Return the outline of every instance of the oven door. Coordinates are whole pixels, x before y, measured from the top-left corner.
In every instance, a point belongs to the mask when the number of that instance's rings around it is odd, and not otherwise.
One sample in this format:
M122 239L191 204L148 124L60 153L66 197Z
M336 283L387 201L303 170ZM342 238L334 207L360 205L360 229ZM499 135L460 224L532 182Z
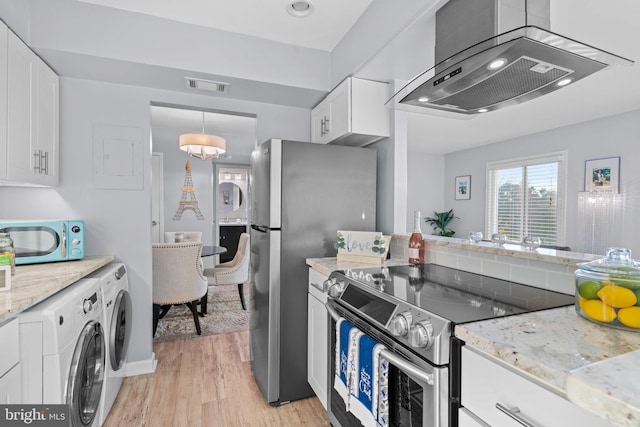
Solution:
M329 314L330 332L328 384L330 384L327 400L327 415L330 422L334 427L361 427L361 422L351 412L347 411L345 403L334 387L336 364L336 321L342 316L363 332L387 347L387 351L382 355L390 362L389 379L389 426L400 427L416 426L437 427L448 427L448 366L437 367L420 358L416 354L400 345L387 333L376 328L330 298L328 299L327 308Z

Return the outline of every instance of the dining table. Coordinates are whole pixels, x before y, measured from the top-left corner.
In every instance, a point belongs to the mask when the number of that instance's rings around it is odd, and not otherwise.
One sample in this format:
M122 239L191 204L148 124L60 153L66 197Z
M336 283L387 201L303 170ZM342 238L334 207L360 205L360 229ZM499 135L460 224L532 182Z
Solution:
M201 257L205 257L223 254L227 252L227 248L220 246L218 246L202 245Z

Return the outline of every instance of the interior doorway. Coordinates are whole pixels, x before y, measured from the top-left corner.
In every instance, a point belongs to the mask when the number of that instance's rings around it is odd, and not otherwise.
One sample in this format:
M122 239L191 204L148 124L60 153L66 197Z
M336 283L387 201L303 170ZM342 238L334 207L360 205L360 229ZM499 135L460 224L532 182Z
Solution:
M230 181L234 181L237 174L243 174L245 183L242 189L242 197L232 186L228 193L228 200L230 208L239 208L228 212L220 218L244 219L245 225L248 214L242 214L246 209L242 209L241 197L246 200L246 176L248 172L251 154L256 146L257 117L252 114L152 102L151 108L152 152L162 154L163 161L155 166L161 170L152 171L152 183L153 203L159 212L152 213L151 222L153 241L164 242L164 232L187 231L201 231L203 245L220 245L219 221L217 205L218 199L225 194L218 191L218 168L222 167L230 170L233 175ZM182 133L203 133L203 123L205 132L220 136L226 140L226 152L218 158L202 160L190 156L179 148L178 141ZM180 215L176 215L185 188L187 169L193 190L193 198L197 200L200 216L189 210ZM203 258L204 267L211 267L219 262L218 256Z
M245 165L215 165L214 174L216 181L214 200L216 201L216 225L214 232L217 237L220 246L227 248L227 252L220 256L220 262L226 262L232 260L237 250L240 234L247 231L248 221L248 209L249 205L248 182L249 167Z

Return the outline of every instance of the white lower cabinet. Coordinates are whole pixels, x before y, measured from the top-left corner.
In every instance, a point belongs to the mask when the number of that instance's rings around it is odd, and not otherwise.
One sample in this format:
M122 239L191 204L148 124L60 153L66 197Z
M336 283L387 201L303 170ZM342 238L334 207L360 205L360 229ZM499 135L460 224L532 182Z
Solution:
M328 361L327 357L328 349L328 324L327 311L324 305L327 299L327 295L321 290L315 286L323 287L323 282L329 277L309 268L308 317L307 368L307 372L308 382L316 394L325 409L327 406L327 379Z
M547 427L583 426L596 427L610 427L609 423L577 406L561 396L540 386L488 356L483 355L465 345L462 349L461 403L465 407L459 410L460 426L520 427L524 426Z
M20 364L18 363L11 369L2 376L0 378L0 404L17 404L21 403L21 377Z
M0 326L0 343L2 343L2 351L0 351L0 404L16 404L21 403L21 375L19 359L19 334L18 319L13 319Z

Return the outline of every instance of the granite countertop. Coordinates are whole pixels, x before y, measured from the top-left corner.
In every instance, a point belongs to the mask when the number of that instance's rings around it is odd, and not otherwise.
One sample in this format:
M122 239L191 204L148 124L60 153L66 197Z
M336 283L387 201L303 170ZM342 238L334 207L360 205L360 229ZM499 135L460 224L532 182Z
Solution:
M13 276L11 290L0 292L0 323L15 316L19 313L38 303L115 259L115 255L88 256L81 260L16 266L15 272Z
M617 426L638 426L640 422L640 363L640 333L623 331L595 324L579 317L572 306L455 326L455 335L470 345L500 360L539 384L567 398L577 405L597 414Z
M338 261L336 257L329 257L325 258L307 258L306 261L307 265L319 272L327 276L336 270L353 269L357 269L380 266L380 264L345 261ZM393 258L386 260L382 266L406 265L408 264L407 260L403 258Z
M430 245L439 246L443 246L466 250L500 255L524 259L530 259L566 265L576 265L577 263L588 262L602 258L602 255L591 254L542 248L538 248L535 250L530 250L516 243L507 243L502 246L497 246L493 243L488 241L483 241L476 243L472 243L467 239L429 235L423 235L427 245L427 250ZM393 238L399 240L409 240L410 236L393 234Z

